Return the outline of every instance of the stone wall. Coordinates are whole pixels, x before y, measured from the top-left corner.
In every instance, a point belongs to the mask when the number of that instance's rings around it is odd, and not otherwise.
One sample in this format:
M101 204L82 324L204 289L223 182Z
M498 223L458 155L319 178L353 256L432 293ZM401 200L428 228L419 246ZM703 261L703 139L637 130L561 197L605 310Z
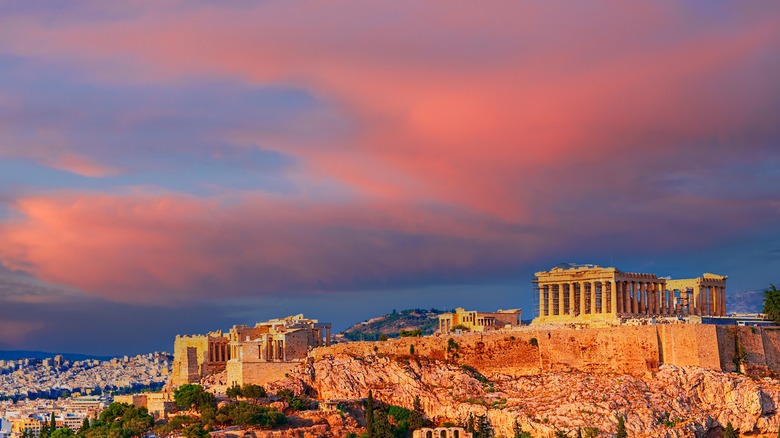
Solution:
M719 326L703 324L661 324L652 325L578 329L525 327L491 333L467 333L460 336L435 336L393 339L382 342L351 342L312 350L311 355L316 361L330 355L347 354L354 356L376 355L411 356L410 345L414 346L414 355L440 360L451 359L458 363L473 366L484 374L502 374L516 377L535 375L541 372L574 370L597 373L620 373L636 375L657 371L661 364L680 366L697 366L713 370L734 371L734 337L737 332L746 354L746 362L752 366L780 373L780 330L745 327ZM452 339L458 348L448 348L448 339Z
M201 376L201 372L199 364L205 363L207 358L208 348L208 336L204 335L197 335L193 336L177 336L174 343L174 361L172 371L171 381L174 386L177 386L188 383L197 383Z
M658 341L660 348L659 362L679 366L698 366L719 371L722 367L719 354L720 349L717 331L717 326L700 324L673 324L669 325L657 325Z
M286 357L289 359L296 359L305 358L309 350L310 330L299 330L291 332L286 335L284 340Z
M780 330L775 328L755 327L731 327L718 326L718 342L720 353L720 366L723 371L736 371L737 346L738 344L744 357L742 361L744 371L759 373L780 373Z
M266 385L271 382L283 379L295 368L301 363L297 362L243 362L235 360L231 360L227 364L226 368L227 372L227 386L242 386L246 384L251 384Z

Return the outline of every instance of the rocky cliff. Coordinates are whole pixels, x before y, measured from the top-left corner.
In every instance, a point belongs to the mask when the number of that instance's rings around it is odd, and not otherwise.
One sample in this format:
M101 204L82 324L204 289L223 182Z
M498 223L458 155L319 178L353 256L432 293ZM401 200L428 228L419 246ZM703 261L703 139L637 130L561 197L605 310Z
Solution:
M306 386L321 399L353 399L366 397L370 388L376 398L391 404L411 408L415 396L419 396L427 416L435 422L456 421L466 418L469 413L487 416L497 435L511 436L515 421L534 436L549 437L557 430L569 430L574 437L577 428L596 427L604 437L615 433L618 415L625 416L629 437L656 437L718 436L728 421L743 434L777 436L778 422L776 407L780 402L780 381L769 378L755 379L732 373L726 373L695 367L661 366L657 372L640 375L578 372L551 372L530 376L509 376L493 370L484 376L478 369L449 361L410 356L405 357L376 354L358 355L339 353L323 356L304 365L279 385L290 386L300 391Z

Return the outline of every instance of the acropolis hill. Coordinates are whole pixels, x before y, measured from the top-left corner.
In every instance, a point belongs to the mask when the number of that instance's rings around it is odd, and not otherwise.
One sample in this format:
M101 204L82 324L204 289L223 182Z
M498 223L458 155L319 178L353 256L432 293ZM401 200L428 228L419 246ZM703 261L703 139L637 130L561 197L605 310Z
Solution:
M624 274L612 268L587 267L573 270L557 269L536 274L541 307L533 325L518 326L520 309L488 313L460 310L440 317L440 332L432 336L400 338L377 342L352 342L330 345L323 324L300 315L256 324L257 337L233 335L246 330L243 326L234 327L227 337L218 332L196 337L177 337L171 385L203 381L215 392L223 392L232 384L258 383L274 391L283 387L310 394L320 400L365 398L371 389L379 400L410 408L415 396L420 396L426 415L436 423L461 420L469 414L486 415L498 435L511 436L515 421L534 436L548 436L557 429L592 426L614 434L617 414L626 416L629 436L701 436L721 430L729 421L743 433L777 435L776 406L780 405L780 331L772 327L745 327L700 323L709 316L725 320L725 277L709 274L690 280L672 280L644 274ZM442 329L467 326L471 331L453 333Z

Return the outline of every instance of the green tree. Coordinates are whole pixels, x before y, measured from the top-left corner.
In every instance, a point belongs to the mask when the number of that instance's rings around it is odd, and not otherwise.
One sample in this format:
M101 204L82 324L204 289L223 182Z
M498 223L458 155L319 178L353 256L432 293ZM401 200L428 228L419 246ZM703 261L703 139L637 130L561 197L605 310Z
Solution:
M307 409L309 404L304 399L300 397L295 395L290 389L285 388L278 391L276 395L280 398L285 400L290 408L296 411L305 410Z
M599 432L598 428L594 427L585 427L584 432L584 437L587 438L597 438L599 433Z
M231 398L236 398L242 395L241 393L241 389L238 385L234 385L227 389L226 391L226 395Z
M373 410L373 417L372 426L373 432L372 436L375 438L394 438L394 433L393 428L388 419L388 415L384 410L380 409Z
M41 428L39 432L39 438L48 438L50 434L50 432L49 427L47 422L43 422L41 426Z
M517 420L518 419L515 419L513 427L513 438L531 438L531 437L530 433L524 431Z
M467 432L472 434L473 437L476 432L475 423L475 422L473 414L469 413L468 417L466 419L464 426L463 426L466 431Z
M153 419L148 413L147 409L143 407L137 407L123 403L113 403L99 415L99 420L91 424L89 429L79 435L89 438L128 438L142 435L151 429L153 425Z
M84 432L90 428L90 422L88 417L85 417L81 427L79 430L79 433L83 433Z
M413 344L410 344L409 350L409 354L412 355L416 354L415 353L415 349Z
M558 429L556 429L554 433L554 437L557 438L568 438L568 432L564 430Z
M735 430L733 426L730 422L728 422L724 431L724 433L723 438L737 438L737 435Z
M627 432L625 422L625 416L623 415L617 415L617 422L618 420L615 438L627 438Z
M241 389L241 395L248 398L255 399L266 397L267 394L265 388L262 386L254 384L245 384Z
M182 432L182 435L187 438L205 438L209 436L209 432L205 429L203 424L199 423L193 423L185 428Z
M50 427L49 425L50 432L55 432L53 431L57 430L56 422L56 418L54 412L52 412L50 416Z
M488 420L486 415L477 415L475 418L475 432L472 438L488 438L492 436L493 432L492 428Z
M219 423L243 426L251 426L258 425L264 427L272 427L286 422L286 417L275 409L267 406L260 406L242 401L242 402L221 406L216 416Z
M780 292L774 284L770 284L770 287L764 291L764 300L763 313L770 319L776 323L780 324Z
M73 437L75 434L72 430L67 427L63 427L57 429L50 434L50 438L64 438Z
M367 433L369 438L373 438L373 418L374 404L373 395L371 390L369 390L368 395L366 402L365 412L366 424Z
M413 404L413 409L409 416L409 426L411 430L421 429L424 425L424 412L421 406L421 401L419 395L415 397Z
M205 410L208 413L216 411L216 399L213 394L206 392L202 386L194 384L186 384L181 386L174 391L174 401L182 409L194 409L202 414Z

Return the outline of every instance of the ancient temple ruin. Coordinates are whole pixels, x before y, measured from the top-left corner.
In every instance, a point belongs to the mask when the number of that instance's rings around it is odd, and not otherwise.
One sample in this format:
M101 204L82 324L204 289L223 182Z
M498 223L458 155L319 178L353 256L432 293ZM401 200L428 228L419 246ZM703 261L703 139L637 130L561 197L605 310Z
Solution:
M588 322L616 320L627 317L668 316L726 316L725 285L727 276L705 273L702 277L674 280L653 274L624 272L612 267L602 267L595 265L568 265L555 267L548 271L537 272L533 281L539 304L539 313L534 323L559 322Z
M461 327L468 331L477 332L482 332L500 329L509 326L519 326L521 323L522 309L499 310L496 312L486 312L470 311L462 308L458 308L453 311L444 313L439 316L439 333L448 333L457 327Z
M174 360L171 381L173 386L198 382L205 376L225 371L230 384L263 383L267 380L289 372L294 364L305 359L309 351L313 348L331 345L331 324L307 318L300 314L293 316L261 322L252 327L244 325L236 325L225 335L221 330L202 335L177 336L174 345Z

